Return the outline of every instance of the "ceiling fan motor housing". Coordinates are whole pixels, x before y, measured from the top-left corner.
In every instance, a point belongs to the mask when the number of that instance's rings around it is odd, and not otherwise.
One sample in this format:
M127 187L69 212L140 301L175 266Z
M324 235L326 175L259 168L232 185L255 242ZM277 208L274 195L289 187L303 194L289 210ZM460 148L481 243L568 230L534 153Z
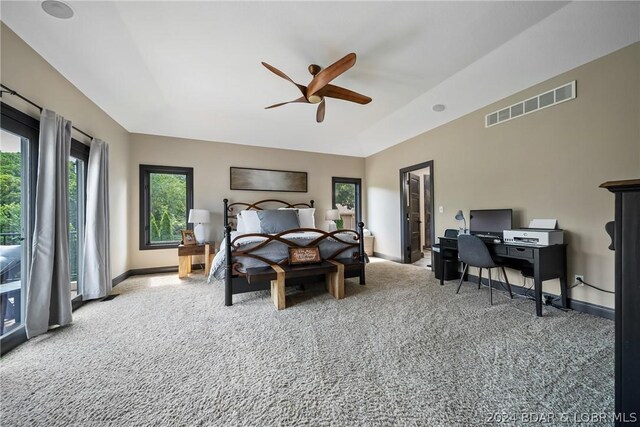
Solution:
M308 68L309 73L314 76L317 74L321 71L321 67L319 65L315 64L310 64Z

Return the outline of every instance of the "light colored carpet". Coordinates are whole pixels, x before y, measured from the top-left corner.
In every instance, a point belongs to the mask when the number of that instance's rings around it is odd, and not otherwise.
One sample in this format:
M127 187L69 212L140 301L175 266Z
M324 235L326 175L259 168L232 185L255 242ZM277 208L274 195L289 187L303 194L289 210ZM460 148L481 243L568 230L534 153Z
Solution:
M114 288L121 295L111 301L90 303L75 312L73 325L31 340L1 359L2 426L77 426L310 425L314 426L399 425L457 426L486 425L492 413L503 413L516 418L500 425L520 425L524 413L569 415L613 411L614 327L611 321L579 313L565 313L545 306L544 318L535 318L533 302L522 299L511 300L502 292L489 307L487 289L479 291L469 282L457 296L453 281L442 288L426 269L374 259L368 267L368 284L364 287L348 280L345 299L339 301L320 291L288 296L286 311L276 312L265 292L236 296L234 307L224 307L222 285L207 285L201 275L180 282L176 274L134 277ZM555 422L546 425L575 425Z

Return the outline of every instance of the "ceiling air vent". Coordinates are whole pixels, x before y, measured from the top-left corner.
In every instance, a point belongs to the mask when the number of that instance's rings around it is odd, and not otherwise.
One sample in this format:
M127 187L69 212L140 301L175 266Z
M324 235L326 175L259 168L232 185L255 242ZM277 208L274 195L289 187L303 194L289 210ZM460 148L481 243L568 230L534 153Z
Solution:
M567 101L571 100L576 98L576 80L546 92L486 115L485 120L485 127L490 127L539 110Z

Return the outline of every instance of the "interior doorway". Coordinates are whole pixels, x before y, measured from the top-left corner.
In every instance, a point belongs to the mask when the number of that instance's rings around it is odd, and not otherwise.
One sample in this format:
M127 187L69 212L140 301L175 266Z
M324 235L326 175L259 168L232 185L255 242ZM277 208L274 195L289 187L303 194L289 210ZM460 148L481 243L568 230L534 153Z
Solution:
M427 267L431 267L431 250L435 233L433 217L434 205L434 180L433 161L429 161L400 169L401 224L401 243L402 253L401 258L403 263L415 263Z

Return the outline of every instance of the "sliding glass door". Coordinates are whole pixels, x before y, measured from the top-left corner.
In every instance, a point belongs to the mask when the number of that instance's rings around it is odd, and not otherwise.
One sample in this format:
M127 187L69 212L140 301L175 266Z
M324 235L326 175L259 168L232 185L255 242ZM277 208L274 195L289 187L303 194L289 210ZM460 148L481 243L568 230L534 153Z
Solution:
M3 103L0 112L0 310L1 315L0 330L0 352L3 354L26 340L24 329L24 301L26 295L34 221L38 155L39 121ZM82 303L82 260L85 225L86 182L89 147L73 139L69 160L69 194L68 198L70 267L71 279L71 298L74 309Z
M33 167L36 163L37 135L37 120L18 120L17 116L13 116L10 108L3 105L0 135L0 312L1 316L0 329L1 344L5 352L5 338L23 329L24 313L24 299L29 268L30 252L29 238L32 226L33 211L31 211L34 180Z
M2 130L0 134L0 279L0 302L2 313L2 323L0 327L0 334L10 333L22 324L22 280L26 276L25 249L24 240L25 228L24 197L26 193L24 186L24 176L26 152L23 139L18 135Z

